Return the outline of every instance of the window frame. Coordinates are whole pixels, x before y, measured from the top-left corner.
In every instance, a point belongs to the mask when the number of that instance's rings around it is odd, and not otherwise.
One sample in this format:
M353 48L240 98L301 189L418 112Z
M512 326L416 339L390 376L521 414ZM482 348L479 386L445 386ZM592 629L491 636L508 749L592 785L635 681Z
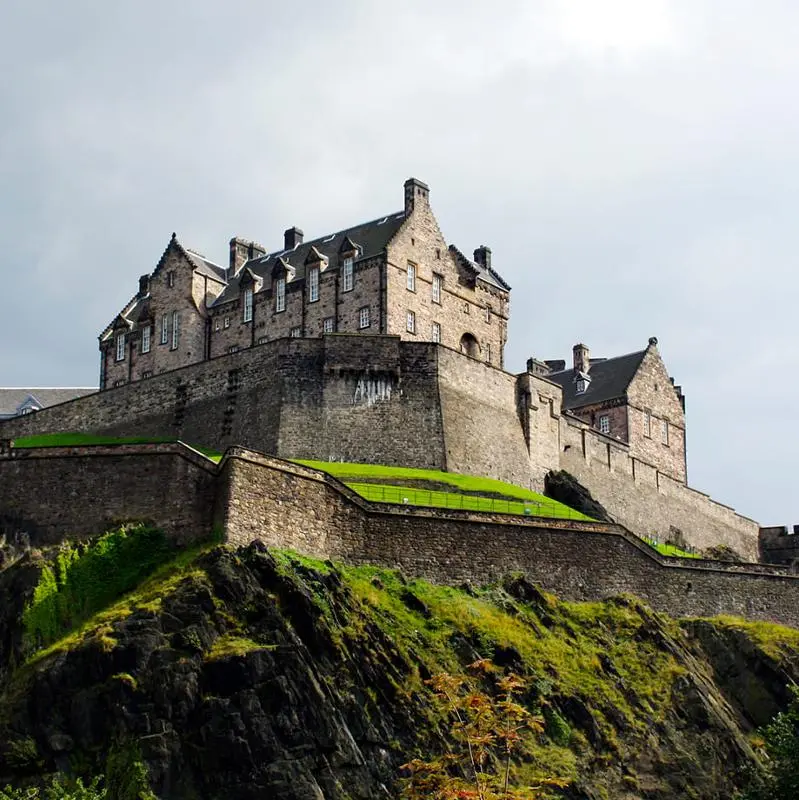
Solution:
M651 434L652 420L652 416L651 411L644 410L643 433L646 438L652 438Z
M276 279L275 286L275 313L283 313L286 309L286 276L281 276Z
M406 271L406 290L416 293L416 279L417 265L408 261Z
M172 313L172 333L170 350L177 350L179 346L179 325L180 317L178 311L174 310Z
M431 288L431 299L433 303L440 305L441 303L442 276L438 273L433 273Z
M323 334L335 333L335 317L331 316L323 319L323 323L322 330Z
M302 338L302 330L301 326L295 326L290 329L289 338Z
M174 288L175 280L175 270L168 270L167 273L167 288Z
M118 333L115 338L115 344L116 348L115 357L115 362L120 362L125 360L126 340L126 335L123 333Z
M361 306L358 311L358 329L363 330L370 327L371 322L370 317L370 306Z
M319 298L320 280L320 269L317 265L309 269L308 276L308 302L311 303L318 302Z
M354 258L351 256L347 256L344 260L342 268L342 292L349 292L353 290L354 286Z
M149 323L144 327L142 328L141 335L141 353L144 354L151 352L151 328Z
M434 343L441 344L441 324L437 322L433 322L431 328L431 338Z
M252 321L253 317L254 299L254 292L253 287L246 287L244 291L242 319L244 323L248 323Z
M598 423L598 430L602 433L608 435L610 434L610 418L608 414L604 414L599 416Z
M486 325L491 323L492 314L492 310L490 306L486 306L484 312L484 317Z
M665 419L661 419L661 443L666 446L669 446L669 422Z
M416 335L416 316L413 310L408 309L406 312L406 332Z
M161 326L161 332L160 343L163 345L169 343L169 314L166 313L162 315Z

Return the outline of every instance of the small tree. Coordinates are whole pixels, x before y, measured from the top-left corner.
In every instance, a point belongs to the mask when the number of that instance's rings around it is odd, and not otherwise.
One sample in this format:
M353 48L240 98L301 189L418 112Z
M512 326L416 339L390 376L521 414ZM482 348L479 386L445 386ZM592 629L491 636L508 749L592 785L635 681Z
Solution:
M456 745L455 751L431 760L415 759L402 766L411 775L403 781L402 797L408 800L536 800L546 787L562 787L567 783L556 779L543 779L535 786L515 788L510 785L512 758L521 742L523 728L537 735L543 731L543 721L516 702L515 698L526 686L516 674L497 679L495 694L489 695L469 685L465 679L442 672L426 682L433 688L436 704L448 717L451 723L450 734ZM498 670L489 660L480 660L469 666L471 672L485 676Z

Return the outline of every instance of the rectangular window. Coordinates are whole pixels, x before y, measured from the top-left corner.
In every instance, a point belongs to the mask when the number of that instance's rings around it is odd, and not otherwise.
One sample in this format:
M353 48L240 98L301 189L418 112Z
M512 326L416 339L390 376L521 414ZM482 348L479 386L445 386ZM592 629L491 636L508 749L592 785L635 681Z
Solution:
M253 315L253 289L249 287L245 289L244 295L243 318L244 323L252 321Z
M150 352L151 346L151 329L148 323L142 330L141 335L141 352L146 353Z
M125 334L118 334L116 337L116 361L121 361L125 359L125 342L126 338Z
M439 323L435 322L432 325L432 341L436 343L441 343L441 327Z
M334 333L334 321L335 323L334 317L329 317L324 319L323 324L323 333L325 334Z
M293 327L290 331L290 337L293 338L300 338L302 333L301 328L299 327Z
M432 280L432 302L439 304L441 303L441 288L442 280L441 275L434 273Z
M406 316L406 328L409 333L415 333L415 327L416 329L415 320L415 312L408 310Z
M342 292L348 292L352 290L354 285L354 272L353 257L348 257L344 259L342 278Z
M406 281L408 290L414 292L416 291L416 267L413 263L408 263L407 268L407 276Z
M491 322L491 313L492 315L491 309L488 305L485 309L485 320L486 324Z
M167 272L167 284L168 288L173 288L175 280L175 273L174 269Z
M228 316L227 315L224 319L224 328L226 329L230 327L230 317Z
M310 269L308 276L308 302L316 302L319 298L319 280L320 274L319 267L314 267Z
M599 418L599 431L604 434L609 434L610 430L610 421L608 415L601 415Z
M647 411L644 414L644 437L651 437L651 412Z
M669 424L667 420L661 420L661 437L662 443L668 445L669 443Z
M257 343L258 345L264 344L268 342L268 337L264 336L258 338Z
M169 319L167 314L163 314L161 322L161 344L165 344L168 342L169 330Z
M281 277L276 280L275 291L275 312L281 312L285 311L286 303L286 281L285 277Z
M228 353L232 354L237 352L239 350L239 346L237 345L232 345L228 347Z
M369 328L370 324L370 310L368 306L359 309L359 329Z
M491 363L491 345L490 343L486 343L486 361L487 363Z
M219 318L215 319L214 328L215 331L219 331L221 327L221 324Z
M172 316L172 340L171 349L174 350L178 348L179 338L179 314L177 311L173 311Z
M148 370L147 371L143 371L141 376L143 380L152 377L152 371Z

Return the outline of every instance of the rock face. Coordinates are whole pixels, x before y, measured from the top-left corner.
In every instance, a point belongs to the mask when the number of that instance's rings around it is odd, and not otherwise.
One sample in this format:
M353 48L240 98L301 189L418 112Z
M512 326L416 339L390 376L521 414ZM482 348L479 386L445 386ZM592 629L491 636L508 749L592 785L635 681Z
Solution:
M520 780L540 774L565 776L572 782L562 795L571 798L729 798L741 780L739 770L755 759L745 734L787 704L786 682L799 678L799 632L729 621L676 623L625 597L594 604L562 604L517 575L496 588L462 591L411 581L389 570L341 568L269 551L257 544L244 549L213 548L165 572L93 619L83 630L21 664L26 654L21 619L0 608L0 640L6 678L0 698L0 784L22 785L33 776L59 771L105 772L111 746L134 747L146 766L153 791L161 798L299 798L303 800L395 797L400 764L418 755L430 755L447 746L448 722L432 713L426 678L438 671L458 672L477 658L489 656L501 668L521 674L529 685L522 701L546 720L546 732L526 738L514 771ZM18 564L0 573L0 598L10 598L18 586L31 585L32 565Z
M606 510L598 501L594 499L589 490L578 481L575 477L565 470L547 472L545 479L545 495L589 516L596 520L612 523L616 522L610 516Z

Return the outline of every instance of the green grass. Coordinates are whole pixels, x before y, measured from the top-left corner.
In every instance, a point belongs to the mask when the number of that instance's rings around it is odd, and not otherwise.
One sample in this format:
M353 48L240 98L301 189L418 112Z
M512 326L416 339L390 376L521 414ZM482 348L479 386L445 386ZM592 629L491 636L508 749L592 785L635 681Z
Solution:
M702 558L701 554L683 550L672 544L666 543L662 543L654 539L647 537L639 537L647 544L661 554L665 556L671 556L683 558L691 558L695 559Z
M366 499L371 501L456 509L581 520L591 520L591 518L543 495L525 488L493 479L425 469L368 464L298 460L297 463L326 472L340 480ZM397 486L395 481L410 481L429 484L430 488ZM440 488L441 484L452 487L452 492ZM479 496L478 493L495 495L492 497Z

